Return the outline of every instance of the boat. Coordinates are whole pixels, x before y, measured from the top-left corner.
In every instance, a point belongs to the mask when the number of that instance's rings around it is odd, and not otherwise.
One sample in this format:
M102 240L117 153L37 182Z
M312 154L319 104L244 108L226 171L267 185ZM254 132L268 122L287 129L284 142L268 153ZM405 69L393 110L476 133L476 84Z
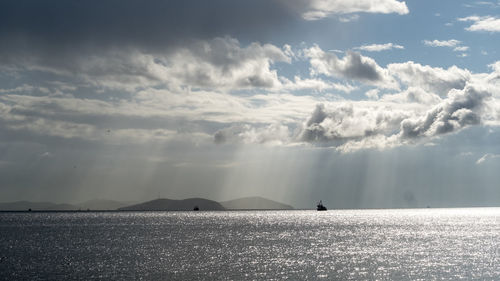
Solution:
M198 206L194 206L193 210L195 211L199 211L199 207Z
M326 211L327 209L322 203L321 199L317 205L317 211Z

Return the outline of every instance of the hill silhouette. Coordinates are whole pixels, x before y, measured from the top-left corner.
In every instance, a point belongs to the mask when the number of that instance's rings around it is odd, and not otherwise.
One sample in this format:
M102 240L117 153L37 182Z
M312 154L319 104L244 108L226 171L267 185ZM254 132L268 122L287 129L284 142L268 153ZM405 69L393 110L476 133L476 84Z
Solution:
M287 210L294 209L292 206L271 200L261 197L247 197L222 202L220 202L222 206L227 209L232 210L246 210L244 209L253 210Z
M134 204L136 204L136 202L124 202L112 200L98 199L94 199L96 200L91 200L75 205L79 208L83 210L89 209L90 210L114 210Z
M132 211L187 211L192 210L197 205L200 211L209 210L226 210L220 203L211 200L200 198L190 198L188 199L181 200L165 199L157 199L138 204L133 205L120 208L117 210Z

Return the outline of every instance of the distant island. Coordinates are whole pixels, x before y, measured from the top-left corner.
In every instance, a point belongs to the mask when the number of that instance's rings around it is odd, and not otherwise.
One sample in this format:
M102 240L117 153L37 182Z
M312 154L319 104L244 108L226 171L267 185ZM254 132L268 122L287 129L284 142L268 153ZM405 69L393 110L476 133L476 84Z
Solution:
M197 207L201 210L213 210L217 211L225 209L221 204L215 201L210 200L201 198L191 198L189 199L180 200L164 199L157 199L150 201L120 208L117 210L126 211L187 211L192 210Z
M0 211L24 211L28 210L39 211L63 211L86 210L131 211L190 211L197 207L201 211L245 210L289 210L294 209L292 206L261 197L246 197L227 201L219 202L202 198L192 198L180 200L168 199L157 199L141 203L125 202L110 200L94 200L88 201L78 204L59 204L48 202L40 202L20 201L4 203L0 203Z

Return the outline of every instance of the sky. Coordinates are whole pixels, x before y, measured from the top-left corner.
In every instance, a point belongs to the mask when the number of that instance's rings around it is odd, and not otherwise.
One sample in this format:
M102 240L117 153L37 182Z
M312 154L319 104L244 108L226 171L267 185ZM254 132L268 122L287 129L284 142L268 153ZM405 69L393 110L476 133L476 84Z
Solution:
M176 199L199 197L222 201L245 196L260 196L290 204L298 208L313 208L320 199L330 208L366 208L500 206L500 30L500 1L296 0L192 0L150 1L128 0L50 1L18 0L0 1L0 201L32 200L75 203L93 199L141 201L162 197Z

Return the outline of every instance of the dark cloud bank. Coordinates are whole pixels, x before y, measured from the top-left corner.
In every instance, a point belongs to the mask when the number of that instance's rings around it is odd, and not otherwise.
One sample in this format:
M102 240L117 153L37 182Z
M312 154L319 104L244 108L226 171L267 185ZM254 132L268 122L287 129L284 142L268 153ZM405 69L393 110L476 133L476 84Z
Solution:
M280 2L259 0L253 1L238 0L234 1L217 0L213 1L188 1L178 0L164 1L156 0L144 2L139 0L79 1L56 0L52 1L22 0L18 1L1 1L0 6L0 37L2 41L3 49L23 47L30 50L35 44L47 52L56 52L62 49L102 46L112 47L128 45L150 48L162 48L179 44L190 38L208 39L218 36L241 34L255 34L265 27L278 27L297 16Z

